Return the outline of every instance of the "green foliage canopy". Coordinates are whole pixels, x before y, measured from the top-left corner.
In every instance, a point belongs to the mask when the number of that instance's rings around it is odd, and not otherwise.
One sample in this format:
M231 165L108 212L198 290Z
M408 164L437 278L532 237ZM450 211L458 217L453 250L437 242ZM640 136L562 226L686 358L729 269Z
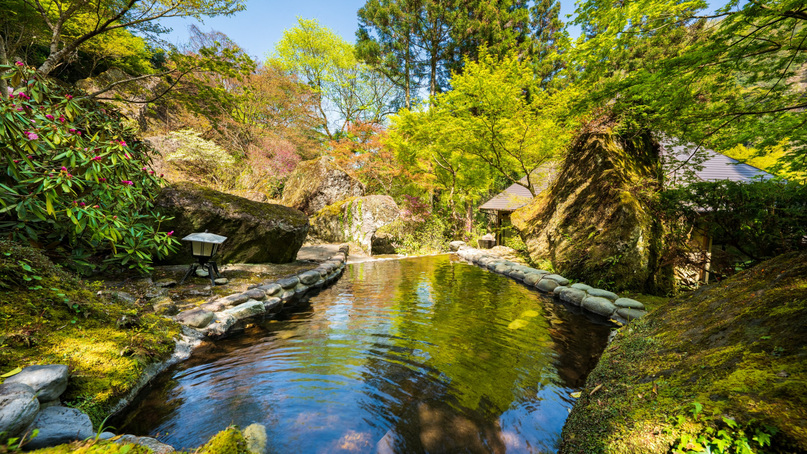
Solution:
M781 162L792 172L807 168L807 124L804 120L804 91L803 71L807 66L807 11L803 2L796 0L774 0L762 2L732 0L711 17L702 13L708 5L703 0L640 0L616 3L602 0L586 0L578 5L576 22L587 32L578 42L573 55L574 67L583 69L582 77L590 89L581 104L587 109L607 105L629 125L650 129L685 141L718 149L728 149L741 143L761 150L788 139L790 150Z
M392 112L400 97L399 90L382 75L356 59L354 47L331 30L315 21L299 18L297 27L286 30L269 61L268 65L276 65L295 75L310 87L319 99L318 118L325 137L332 139L345 132L350 124L358 122L372 122L379 123Z
M452 80L453 89L436 97L431 108L412 111L402 110L393 120L390 143L402 161L432 175L437 185L449 191L451 197L458 195L476 201L490 189L496 178L504 179L509 184L518 183L521 177L528 176L527 185L531 192L535 190L530 176L537 167L556 156L566 145L571 138L572 126L561 121L561 113L572 90L550 91L542 89L539 81L533 74L531 62L519 60L514 54L501 59L483 52L478 63L467 59L463 74L456 74Z

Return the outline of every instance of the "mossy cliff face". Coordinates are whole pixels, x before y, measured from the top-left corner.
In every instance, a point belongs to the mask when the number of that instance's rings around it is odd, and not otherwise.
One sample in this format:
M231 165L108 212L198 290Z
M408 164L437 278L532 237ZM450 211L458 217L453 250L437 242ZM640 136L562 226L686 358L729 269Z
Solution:
M37 250L12 243L0 242L0 375L16 368L39 364L63 364L69 366L70 376L67 390L61 397L63 402L85 411L97 423L107 416L110 409L136 385L145 367L168 358L174 350L174 340L180 333L180 326L169 319L150 313L150 306L103 299L96 293L100 288L61 270Z
M378 230L396 220L400 214L400 209L390 196L373 195L371 196L349 198L323 208L311 218L311 236L327 242L350 242L358 245L366 252L370 253L372 249L372 240Z
M673 443L680 443L682 435L703 433L707 426L727 430L723 417L734 418L742 427L751 423L748 439L754 435L753 429L768 425L778 429L769 452L807 452L807 297L807 253L793 253L773 259L727 280L674 299L620 330L587 380L586 387L566 423L562 437L561 453L667 453ZM704 407L697 420L691 414L695 401ZM677 421L678 416L687 416L683 425Z
M362 184L337 167L329 158L323 157L318 159L300 162L285 184L283 193L282 204L300 210L309 215L313 215L327 206L348 198L364 196L364 188Z
M626 138L607 132L583 134L571 148L554 181L548 189L537 195L529 205L516 211L512 216L513 223L527 244L530 256L536 262L549 260L560 274L614 291L635 290L650 292L664 291L670 285L664 281L657 262L661 232L661 226L642 201L642 193L656 188L661 172L657 144L647 135Z
M174 235L181 239L190 233L207 231L228 237L217 256L218 263L287 263L295 260L298 251L305 240L309 228L308 217L300 211L280 205L252 201L244 198L223 193L194 184L182 182L163 189L155 202L157 212L175 218L162 226L161 230L174 231ZM183 244L178 252L160 262L166 264L192 263L193 259L187 245Z

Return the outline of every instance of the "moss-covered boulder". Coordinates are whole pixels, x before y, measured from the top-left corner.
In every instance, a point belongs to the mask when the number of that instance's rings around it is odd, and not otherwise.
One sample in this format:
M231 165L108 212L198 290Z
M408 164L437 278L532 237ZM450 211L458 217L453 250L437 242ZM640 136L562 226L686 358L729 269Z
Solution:
M295 260L298 251L305 240L309 227L308 217L300 211L280 205L257 202L210 189L191 183L183 182L164 188L155 202L157 212L175 218L163 225L162 230L173 230L176 237L181 238L191 233L207 231L228 237L217 257L218 262L241 263L287 263ZM163 264L176 264L191 263L193 259L186 245L178 252L163 260Z
M311 218L311 236L326 242L350 242L358 245L365 251L369 253L373 252L374 237L380 228L390 224L400 216L400 209L390 196L372 195L370 196L350 198L324 208ZM377 250L377 253L391 253L387 248L382 252ZM375 245L382 244L377 239Z
M283 193L282 204L298 209L309 215L313 215L327 206L348 198L363 196L365 192L363 184L350 176L345 172L337 167L335 163L328 157L323 157L318 159L300 162L285 184Z
M586 386L568 418L562 434L561 453L665 453L688 446L695 452L705 451L695 445L711 443L712 453L717 443L729 439L732 443L746 440L754 449L760 446L753 439L774 433L771 446L761 451L789 453L807 452L807 284L807 251L781 256L738 274L727 280L671 300L620 330L587 380Z
M537 195L530 204L513 213L512 222L526 242L530 256L536 262L551 261L556 271L565 276L612 289L616 291L630 289L651 292L665 290L672 284L666 280L658 259L663 227L643 200L642 193L657 188L661 171L659 160L659 148L649 134L629 137L624 137L605 131L582 134L570 149L554 181L548 188Z

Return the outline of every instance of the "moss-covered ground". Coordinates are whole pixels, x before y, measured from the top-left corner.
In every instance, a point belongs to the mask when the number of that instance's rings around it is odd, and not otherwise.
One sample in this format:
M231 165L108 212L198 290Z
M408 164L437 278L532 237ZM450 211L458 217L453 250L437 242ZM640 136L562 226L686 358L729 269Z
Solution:
M170 320L153 314L149 305L108 299L98 295L101 285L83 281L56 266L37 250L7 242L0 242L0 375L32 364L67 364L71 370L68 389L62 396L63 403L86 411L97 425L107 414L110 408L135 385L145 367L168 357L174 350L174 339L180 332L179 326Z
M752 447L760 448L753 439L763 433L774 433L772 445L761 448L762 452L807 452L807 253L793 253L771 260L726 280L659 304L648 316L621 329L591 375L564 428L561 453L666 453L674 449L697 449L697 438L704 442L726 439L733 443L747 440Z
M31 451L31 454L65 454L69 453L80 454L148 454L153 451L142 446L131 444L116 444L114 438L110 440L93 440L82 442L77 442ZM215 435L209 442L193 451L193 454L257 454L248 450L246 441L241 431L235 427L230 427ZM0 446L0 454L5 454L13 451L8 448Z

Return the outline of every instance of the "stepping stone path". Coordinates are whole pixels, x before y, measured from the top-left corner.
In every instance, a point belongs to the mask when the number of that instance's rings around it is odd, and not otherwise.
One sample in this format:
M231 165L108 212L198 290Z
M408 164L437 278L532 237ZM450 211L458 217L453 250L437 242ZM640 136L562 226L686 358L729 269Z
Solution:
M496 273L511 277L567 303L581 307L593 313L625 323L643 317L646 313L644 305L640 302L629 298L621 298L615 293L580 283L571 284L568 278L542 270L535 269L502 259L485 251L469 247L462 242L456 241L449 244L451 249L468 262L490 270Z

